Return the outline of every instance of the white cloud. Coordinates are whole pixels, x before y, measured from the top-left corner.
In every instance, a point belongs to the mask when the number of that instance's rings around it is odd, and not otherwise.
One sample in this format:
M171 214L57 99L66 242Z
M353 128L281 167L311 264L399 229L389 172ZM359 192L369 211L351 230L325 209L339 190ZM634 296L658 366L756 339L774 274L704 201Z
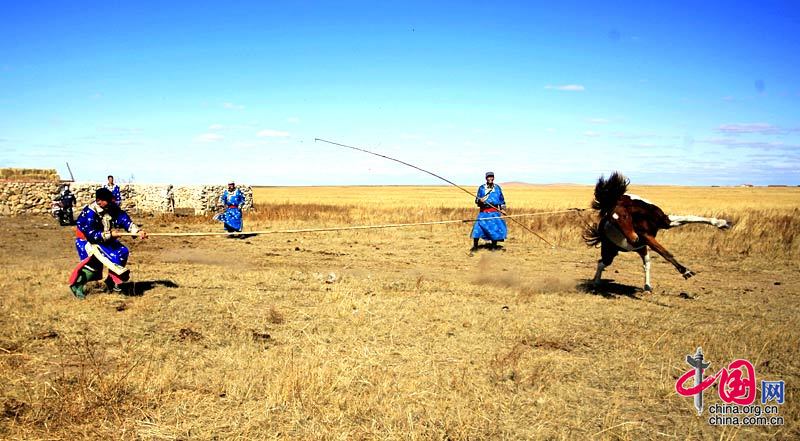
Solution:
M287 122L291 124L299 124L301 120L297 117L289 117L288 119L287 117Z
M221 124L213 124L208 127L209 130L221 130L225 128L226 127Z
M288 132L269 129L265 129L258 132L257 135L259 137L289 137L290 133Z
M246 107L243 105L235 104L230 102L226 102L222 104L224 108L234 110L242 110Z
M103 126L96 128L100 132L106 133L121 134L138 134L142 133L142 128L127 127Z
M587 122L594 124L607 124L611 122L611 120L606 118L591 118L587 119Z
M215 133L206 133L204 134L198 135L195 139L196 142L208 143L217 142L223 140L225 136Z
M547 89L552 89L564 91L576 91L581 92L585 91L585 87L582 85L572 84L568 84L566 85L548 85L544 88Z
M738 139L726 138L712 138L708 139L705 139L699 142L709 144L718 145L733 148L749 148L761 150L796 150L800 149L800 145L796 145L786 144L782 142L760 141L750 141Z
M584 136L589 137L599 137L601 134L597 132L591 131L585 131L584 134Z
M735 124L723 124L716 129L718 132L732 135L743 134L750 134L754 133L761 134L775 134L786 133L787 130L768 123L745 123L739 124L733 123Z

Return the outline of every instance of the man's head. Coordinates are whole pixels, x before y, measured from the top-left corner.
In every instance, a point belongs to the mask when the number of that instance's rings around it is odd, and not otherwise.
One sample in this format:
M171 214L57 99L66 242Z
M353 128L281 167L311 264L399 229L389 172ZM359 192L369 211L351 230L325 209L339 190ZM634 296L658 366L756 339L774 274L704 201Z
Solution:
M488 172L487 172L485 176L487 184L493 184L494 180L494 173L490 171Z
M102 208L106 208L108 205L113 203L114 198L112 192L104 187L100 187L102 188L97 189L95 193L96 204Z
M233 190L235 187L235 182L232 180L231 179L228 183L228 188L229 190Z
M108 175L108 184L110 185L114 185L114 179L113 175Z

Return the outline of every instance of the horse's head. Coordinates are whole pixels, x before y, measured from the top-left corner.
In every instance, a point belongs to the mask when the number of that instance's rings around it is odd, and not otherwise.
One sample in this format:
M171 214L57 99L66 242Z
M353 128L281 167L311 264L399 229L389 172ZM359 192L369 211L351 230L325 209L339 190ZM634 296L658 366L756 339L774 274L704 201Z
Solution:
M630 198L621 198L609 213L606 219L616 225L620 231L631 244L635 244L639 241L639 237L634 228L632 212L633 205L631 202Z

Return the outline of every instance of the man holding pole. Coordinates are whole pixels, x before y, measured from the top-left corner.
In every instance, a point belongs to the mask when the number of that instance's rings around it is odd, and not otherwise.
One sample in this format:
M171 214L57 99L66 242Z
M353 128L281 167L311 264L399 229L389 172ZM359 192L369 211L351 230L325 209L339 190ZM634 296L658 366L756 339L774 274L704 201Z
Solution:
M70 278L70 288L76 298L85 299L84 287L87 282L101 279L104 266L108 268L108 275L105 281L107 289L114 292L121 292L120 283L129 279L130 273L125 266L129 256L129 250L114 235L111 227L119 227L139 236L143 239L147 238L147 233L134 224L128 214L119 207L114 201L114 196L108 188L102 187L96 191L95 202L84 207L77 220L76 237L75 243L78 254L81 261L73 271Z
M473 245L471 251L474 252L478 250L479 238L491 242L491 249L497 249L497 241L504 241L507 236L507 227L505 222L501 217L505 212L506 206L502 190L499 185L494 184L494 173L490 171L485 174L486 184L480 186L477 190L475 202L478 206L480 210L472 231Z
M242 213L242 207L245 202L245 197L242 191L237 188L234 181L230 180L228 184L228 188L223 193L220 198L220 202L225 211L213 217L215 220L223 222L225 230L229 233L241 232L243 228Z

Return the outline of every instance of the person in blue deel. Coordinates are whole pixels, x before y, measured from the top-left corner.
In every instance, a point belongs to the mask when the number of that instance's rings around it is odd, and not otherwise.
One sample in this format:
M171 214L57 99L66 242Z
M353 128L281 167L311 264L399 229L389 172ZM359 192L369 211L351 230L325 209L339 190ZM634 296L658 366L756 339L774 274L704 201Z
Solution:
M497 249L497 242L506 240L507 234L507 227L505 221L500 217L505 213L506 207L506 203L500 186L494 183L495 175L490 171L485 174L486 183L477 188L475 203L480 209L479 213L472 230L473 246L471 251L477 251L480 238L486 241L491 241L491 249Z
M147 237L147 233L136 225L125 211L121 210L118 205L114 203L115 197L107 187L102 187L96 190L94 202L84 207L77 220L76 236L75 245L80 261L70 276L70 288L77 299L85 299L84 287L88 282L102 278L103 267L108 268L108 274L105 283L108 290L114 292L122 292L120 284L130 278L130 272L126 267L130 251L118 239L112 230L115 226L137 235L143 239Z
M225 230L230 233L241 232L243 228L242 209L246 199L242 191L237 188L234 181L230 180L228 184L228 188L223 193L220 198L220 202L223 206L225 211L216 215L214 219L218 221L223 222Z

